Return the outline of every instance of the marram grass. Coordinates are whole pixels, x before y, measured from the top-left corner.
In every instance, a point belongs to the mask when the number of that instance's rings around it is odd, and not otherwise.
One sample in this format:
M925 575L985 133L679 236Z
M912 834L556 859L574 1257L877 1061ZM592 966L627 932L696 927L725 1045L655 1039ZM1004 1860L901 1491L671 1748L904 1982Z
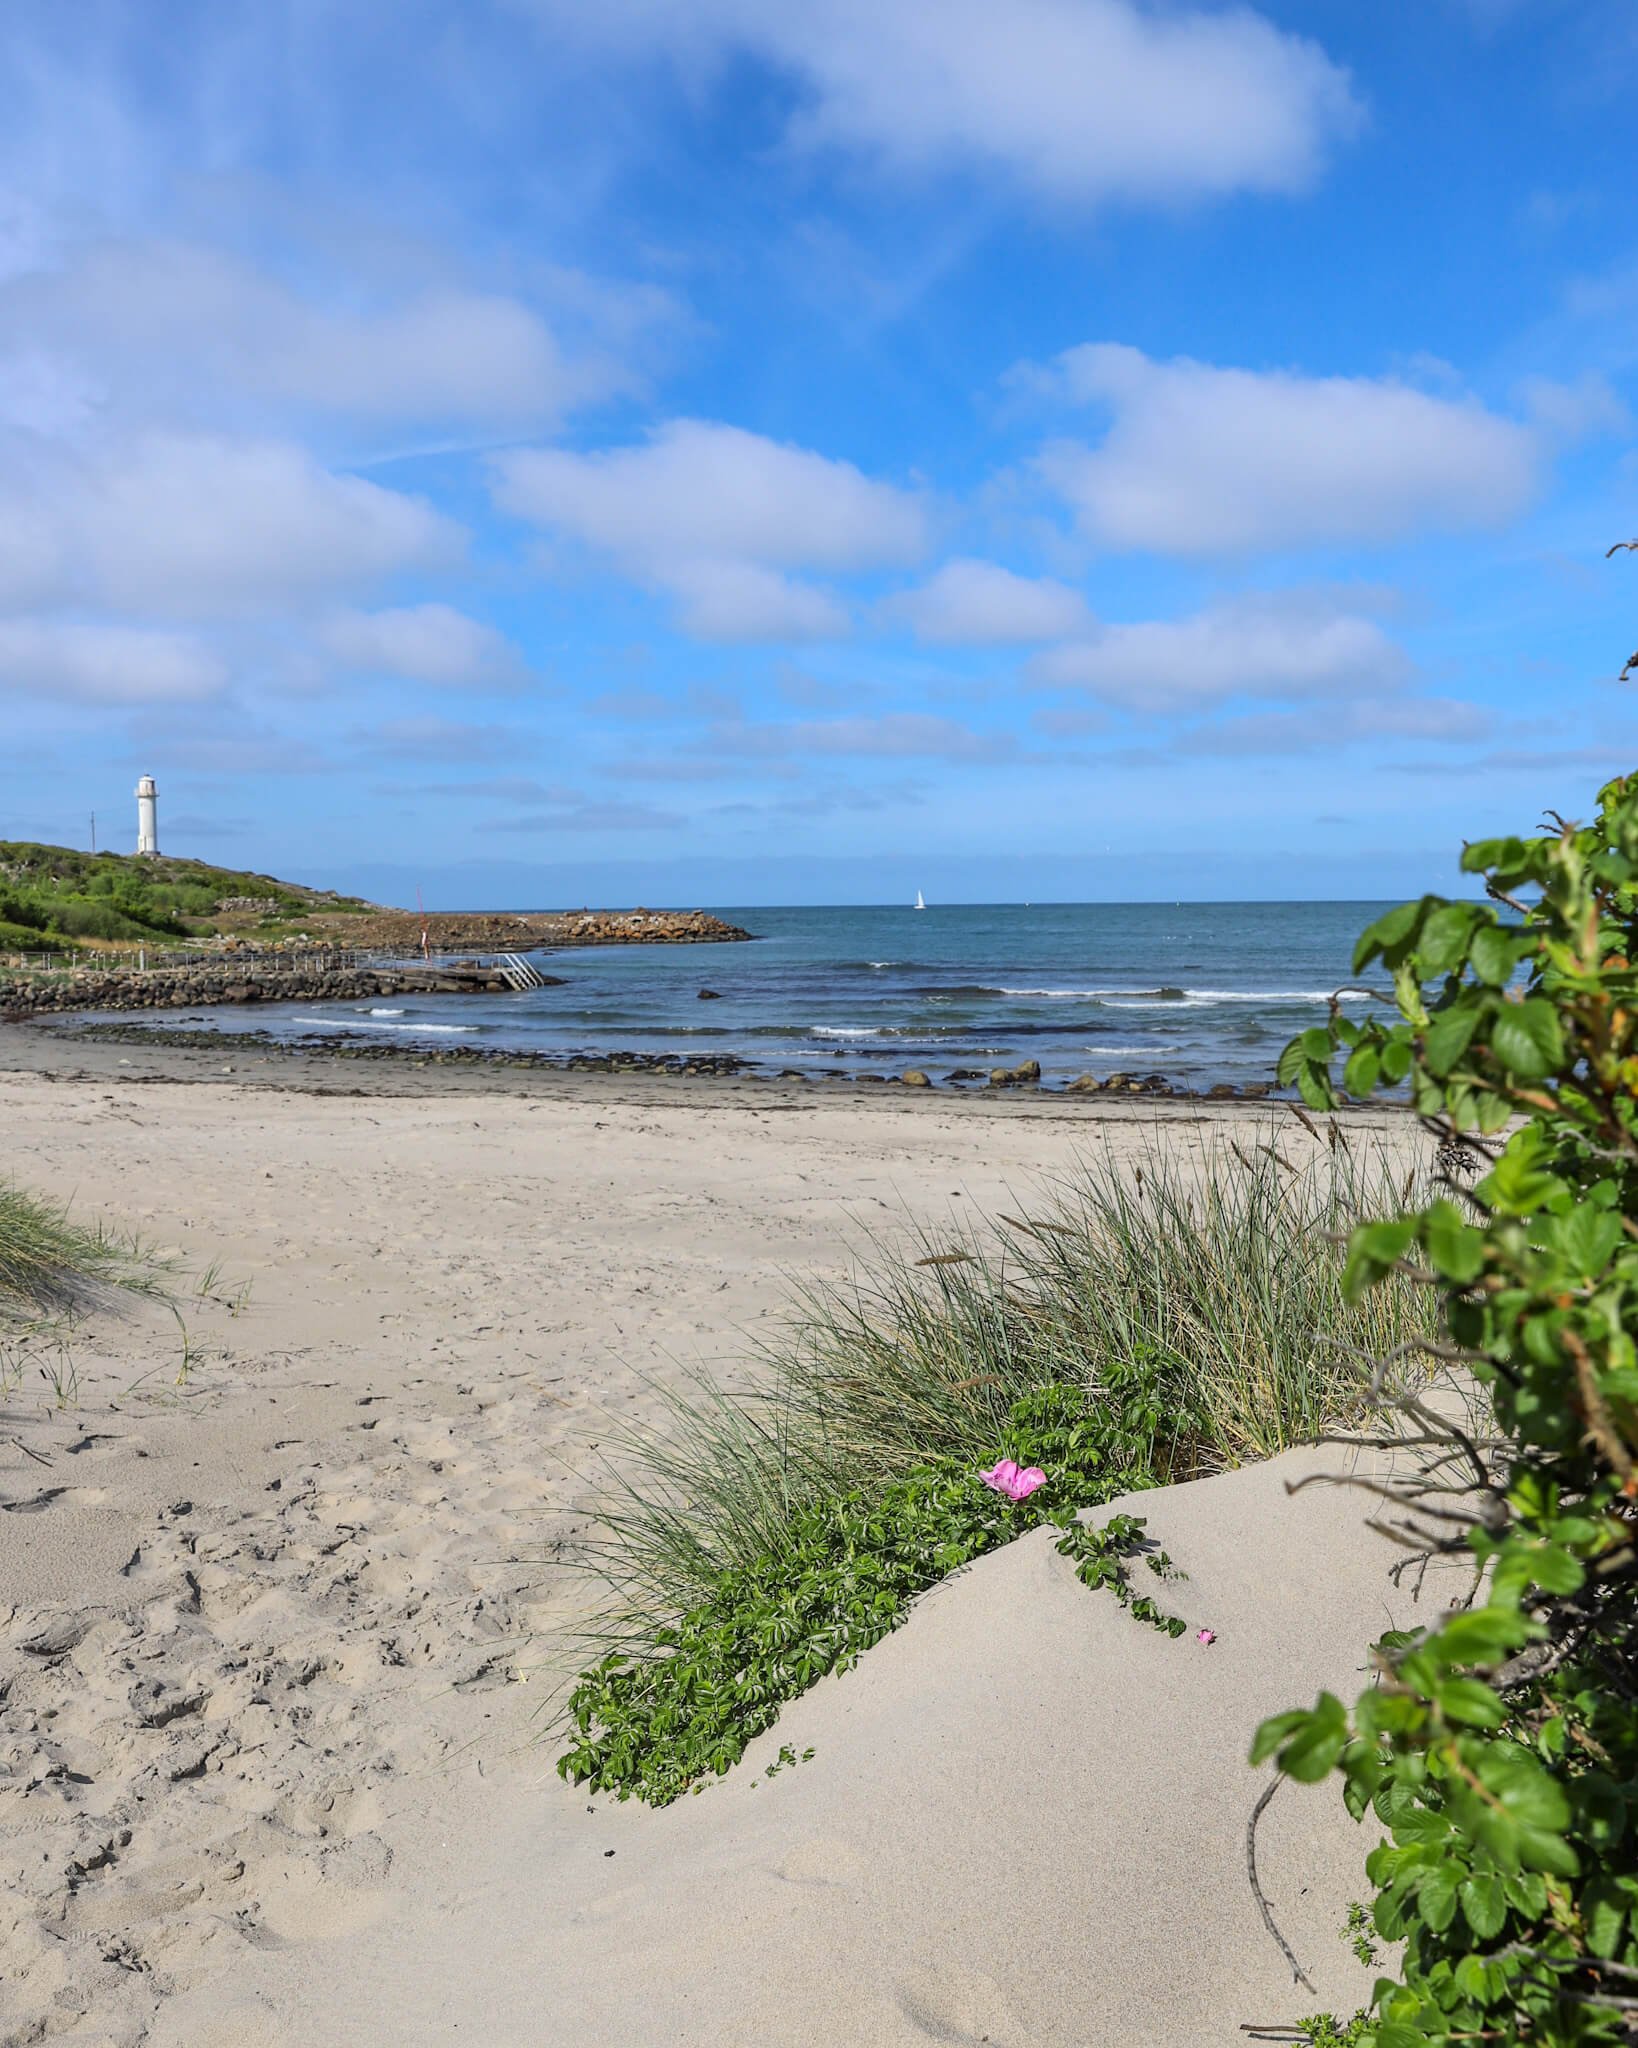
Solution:
M154 1293L160 1284L157 1269L137 1245L100 1225L80 1223L63 1207L43 1200L16 1187L0 1184L0 1334L69 1318L114 1303L122 1292Z
M610 1487L581 1560L610 1590L579 1642L584 1651L654 1655L656 1635L712 1597L723 1576L791 1556L808 1509L947 1461L979 1471L998 1455L1019 1399L1045 1387L1079 1387L1110 1461L1135 1485L1188 1479L1271 1455L1362 1419L1372 1360L1433 1327L1426 1290L1393 1281L1352 1305L1341 1295L1342 1239L1356 1220L1396 1212L1410 1195L1402 1162L1359 1158L1343 1144L1298 1165L1269 1145L1217 1148L1196 1159L1156 1149L1134 1166L1096 1158L1036 1199L975 1229L925 1234L906 1249L871 1246L846 1282L801 1288L776 1334L755 1353L748 1382L730 1390L702 1373L666 1395L662 1427L606 1431Z

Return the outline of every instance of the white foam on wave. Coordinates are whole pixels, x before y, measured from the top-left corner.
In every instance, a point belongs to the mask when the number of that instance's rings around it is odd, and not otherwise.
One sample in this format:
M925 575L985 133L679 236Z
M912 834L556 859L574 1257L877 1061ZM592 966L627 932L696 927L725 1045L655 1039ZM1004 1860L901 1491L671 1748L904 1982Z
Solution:
M1189 996L1208 1001L1262 1003L1284 1001L1330 1002L1335 992L1331 989L1311 990L1279 990L1229 991L1204 989L1186 991ZM1344 1002L1367 1002L1374 999L1364 990L1346 990L1338 998Z
M400 1009L388 1008L370 1008L364 1013L372 1017L396 1018L404 1015L404 1011Z
M828 1038L864 1038L881 1035L880 1030L876 1027L813 1027L812 1035Z
M1001 996L1094 1000L1119 1004L1125 1007L1154 1007L1181 1008L1210 1003L1330 1002L1333 990L1269 990L1235 991L1185 988L1175 995L1163 994L1158 990L1132 990L1113 988L1000 987L995 992ZM1344 1002L1368 1002L1374 999L1365 991L1347 990L1338 998Z
M478 1027L469 1025L375 1022L356 1021L310 1016L296 1016L291 1022L313 1025L336 1030L374 1030L440 1034L462 1034L474 1032Z

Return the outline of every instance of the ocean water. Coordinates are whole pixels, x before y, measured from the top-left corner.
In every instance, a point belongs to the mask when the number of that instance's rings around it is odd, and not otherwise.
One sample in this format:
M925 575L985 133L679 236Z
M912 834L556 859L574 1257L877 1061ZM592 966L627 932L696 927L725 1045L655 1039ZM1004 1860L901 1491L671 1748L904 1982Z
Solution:
M1047 905L721 909L720 914L758 935L754 943L563 950L536 960L565 985L517 995L400 997L374 1005L274 1005L167 1016L165 1020L306 1039L338 1032L427 1045L536 1049L560 1055L615 1052L734 1054L768 1068L895 1071L920 1066L938 1080L952 1069L1038 1060L1049 1082L1119 1070L1160 1074L1190 1086L1271 1081L1280 1049L1295 1032L1323 1020L1329 993L1349 980L1352 943L1383 903ZM1362 1015L1368 999L1347 999Z

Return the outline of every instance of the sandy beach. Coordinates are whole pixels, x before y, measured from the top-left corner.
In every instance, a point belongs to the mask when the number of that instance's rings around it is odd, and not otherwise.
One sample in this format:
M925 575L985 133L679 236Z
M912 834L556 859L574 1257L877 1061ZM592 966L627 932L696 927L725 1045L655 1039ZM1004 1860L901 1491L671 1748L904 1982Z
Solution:
M656 1408L655 1382L737 1357L797 1276L839 1275L864 1234L994 1210L1093 1148L1200 1147L1228 1136L1312 1143L1282 1108L933 1095L563 1074L484 1074L61 1041L21 1026L0 1034L0 1128L6 1173L137 1233L175 1260L178 1314L156 1303L85 1327L65 1402L31 1370L0 1417L1 2042L204 2048L257 2044L973 2043L1162 2048L1360 2004L1370 1984L1338 1934L1365 1846L1332 1795L1282 1791L1259 1839L1265 1884L1317 1991L1294 1988L1246 1886L1243 1829L1261 1781L1242 1762L1259 1715L1355 1683L1362 1642L1405 1610L1355 1494L1287 1487L1321 1452L1143 1497L1152 1530L1189 1574L1185 1612L1218 1640L1170 1642L1086 1593L1040 1533L939 1587L904 1630L796 1703L730 1778L660 1813L567 1789L537 1732L585 1585L558 1561L585 1525L601 1424ZM1404 1118L1377 1111L1350 1126L1404 1148L1423 1142ZM765 1777L782 1742L813 1758Z

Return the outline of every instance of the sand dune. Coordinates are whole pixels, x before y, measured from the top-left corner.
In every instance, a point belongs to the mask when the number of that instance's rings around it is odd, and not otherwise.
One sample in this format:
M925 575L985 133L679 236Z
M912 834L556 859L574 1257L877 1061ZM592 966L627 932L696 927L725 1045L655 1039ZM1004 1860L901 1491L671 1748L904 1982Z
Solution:
M589 1483L565 1452L656 1397L640 1377L723 1352L780 1302L784 1273L839 1271L859 1225L992 1206L1094 1142L1144 1142L1151 1118L795 1102L753 1090L347 1096L125 1082L90 1067L79 1082L0 1076L7 1166L143 1230L195 1272L221 1257L218 1300L184 1302L192 1361L183 1385L177 1324L156 1308L86 1333L74 1405L19 1387L0 1428L1 2041L307 2048L314 2043L1016 2042L1150 2044L1238 2039L1240 2022L1286 2019L1316 2003L1292 1988L1245 1888L1239 1835L1257 1782L1239 1763L1259 1713L1352 1680L1362 1641L1389 1616L1385 1552L1359 1540L1359 1500L1320 1487L1289 1498L1282 1464L1145 1497L1139 1509L1190 1577L1175 1604L1219 1633L1210 1649L1157 1636L1079 1586L1044 1537L1029 1538L929 1597L908 1628L796 1705L731 1778L661 1814L570 1792L532 1737L549 1650L584 1595L553 1559L581 1526ZM1363 1847L1329 1796L1285 1792L1264 1823L1264 1869L1287 1930L1330 2003L1356 2001L1361 1977L1336 1933ZM1197 1146L1231 1115L1190 1108L1163 1119L1170 1142ZM763 1776L784 1742L813 1760Z

